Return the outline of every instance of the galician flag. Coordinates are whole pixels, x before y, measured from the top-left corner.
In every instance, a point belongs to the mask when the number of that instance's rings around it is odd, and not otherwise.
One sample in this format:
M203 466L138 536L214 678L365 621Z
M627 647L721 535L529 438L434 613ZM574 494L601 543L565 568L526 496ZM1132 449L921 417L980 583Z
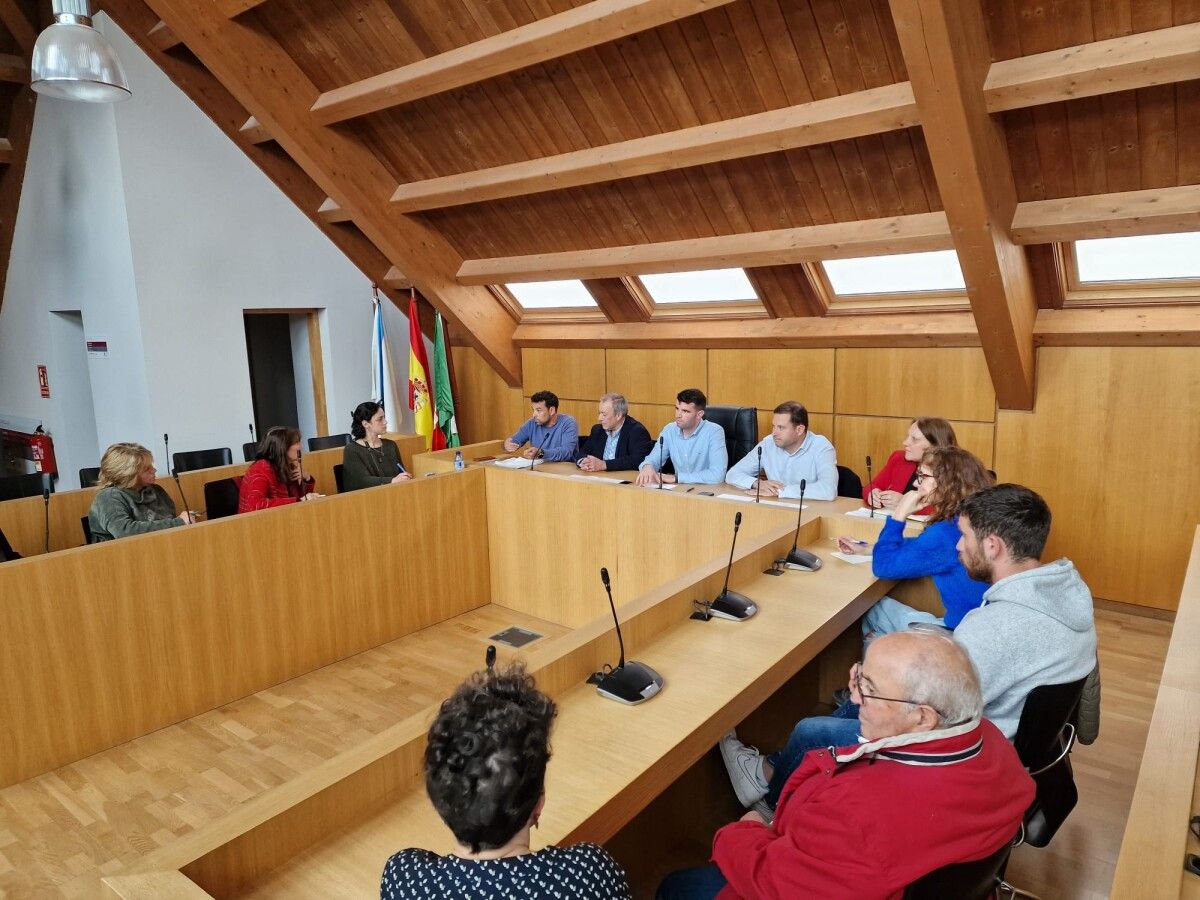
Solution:
M414 291L410 296L409 318L410 336L408 404L414 415L415 431L425 437L427 449L439 450L445 447L444 437L437 425L437 415L430 389L429 368L419 321L417 304Z
M461 445L456 423L455 408L449 369L443 319L440 312L435 312L435 334L433 370L434 402L438 422L443 433L446 446L453 448Z
M372 398L377 398L387 411L395 415L394 427L399 428L399 403L400 393L391 355L386 341L380 295L377 291L373 294L374 316L371 351L372 369Z

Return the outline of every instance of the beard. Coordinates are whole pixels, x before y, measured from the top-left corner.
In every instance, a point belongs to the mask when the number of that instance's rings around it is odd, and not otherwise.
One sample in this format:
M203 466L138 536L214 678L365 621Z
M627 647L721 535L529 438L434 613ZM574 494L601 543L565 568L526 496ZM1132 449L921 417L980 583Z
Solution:
M992 583L993 568L982 554L976 555L970 555L965 552L960 555L960 559L970 578L985 583Z

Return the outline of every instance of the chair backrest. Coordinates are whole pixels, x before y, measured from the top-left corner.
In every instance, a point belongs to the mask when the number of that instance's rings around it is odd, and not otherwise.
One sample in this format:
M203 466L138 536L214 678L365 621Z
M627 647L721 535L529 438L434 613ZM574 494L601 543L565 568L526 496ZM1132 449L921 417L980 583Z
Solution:
M732 466L753 450L758 441L757 409L753 407L708 406L705 412L705 419L721 426L725 433L728 456L728 464Z
M81 527L85 540L85 544L89 545L93 543L93 535L90 526L89 517L86 515L81 517Z
M0 501L38 496L42 494L44 486L49 486L53 493L53 479L40 473L32 473L21 475L0 477Z
M344 493L344 465L339 463L333 466L333 474L338 494Z
M211 520L237 514L239 506L239 479L231 478L226 478L204 483L204 493L207 518Z
M254 461L257 453L258 443L251 441L243 444L243 454L245 462L249 463Z
M343 447L349 442L351 436L347 433L308 438L308 451L315 451L334 448Z
M1077 803L1078 795L1069 758L1066 754L1068 726L1075 718L1086 677L1074 682L1037 687L1027 695L1013 743L1023 764L1033 773L1036 789L1035 799L1025 816L1025 843L1038 847L1045 847Z
M172 464L177 473L232 464L232 454L230 448L215 448L206 450L175 452L172 456Z
M842 465L837 465L838 477L837 495L841 497L861 498L863 493L863 487L861 479L854 471Z
M957 900L983 900L992 896L1011 851L1011 843L1007 842L992 855L979 860L951 864L932 871L907 887L903 895L904 900L943 900L948 897Z
M96 468L81 468L79 472L80 489L94 487L98 482L100 470L97 466Z

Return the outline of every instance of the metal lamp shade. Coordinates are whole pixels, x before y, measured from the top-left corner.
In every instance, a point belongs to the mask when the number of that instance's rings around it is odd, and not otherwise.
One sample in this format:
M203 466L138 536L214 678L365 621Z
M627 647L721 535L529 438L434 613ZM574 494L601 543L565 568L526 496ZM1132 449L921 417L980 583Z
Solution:
M61 20L49 26L38 38L33 49L31 87L42 94L69 100L97 103L109 103L127 99L132 95L126 77L119 60L107 40L91 26Z

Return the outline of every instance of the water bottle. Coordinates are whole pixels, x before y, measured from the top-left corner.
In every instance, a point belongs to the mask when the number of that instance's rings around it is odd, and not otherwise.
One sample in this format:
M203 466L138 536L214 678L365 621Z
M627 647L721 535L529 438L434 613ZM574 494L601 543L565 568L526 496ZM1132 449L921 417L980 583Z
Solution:
M465 469L465 462L461 450L457 450L454 459L454 465L455 471L461 471Z

